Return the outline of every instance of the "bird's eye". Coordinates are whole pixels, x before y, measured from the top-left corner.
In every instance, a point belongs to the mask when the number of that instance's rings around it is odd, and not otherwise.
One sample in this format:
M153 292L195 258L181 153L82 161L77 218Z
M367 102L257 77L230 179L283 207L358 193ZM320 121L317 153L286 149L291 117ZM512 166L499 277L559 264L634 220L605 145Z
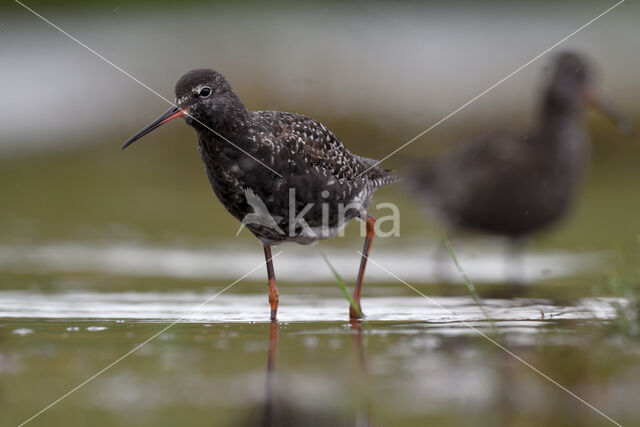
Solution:
M211 89L208 87L204 87L200 89L199 94L200 97L208 97L211 93Z

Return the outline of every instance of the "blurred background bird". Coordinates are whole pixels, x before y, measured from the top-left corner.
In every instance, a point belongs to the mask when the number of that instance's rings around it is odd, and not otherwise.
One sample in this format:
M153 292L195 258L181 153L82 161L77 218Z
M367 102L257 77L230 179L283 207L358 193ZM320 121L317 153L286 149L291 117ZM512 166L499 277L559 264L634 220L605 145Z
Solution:
M599 94L596 88L593 68L583 56L573 52L563 52L553 59L551 75L540 97L536 119L532 128L526 132L516 133L506 130L489 132L440 156L415 161L405 172L408 187L425 202L427 207L453 230L472 230L509 238L514 243L527 236L551 226L567 214L579 190L588 161L590 148L585 125L585 108L590 107L597 109L616 124L621 132L629 134L632 128Z

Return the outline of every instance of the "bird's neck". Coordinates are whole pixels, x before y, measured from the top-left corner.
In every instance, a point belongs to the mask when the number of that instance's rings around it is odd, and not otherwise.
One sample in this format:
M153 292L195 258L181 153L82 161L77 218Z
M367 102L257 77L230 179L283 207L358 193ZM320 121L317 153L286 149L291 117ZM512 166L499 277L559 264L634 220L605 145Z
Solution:
M198 115L201 119L193 122L192 126L200 133L207 134L221 135L227 138L240 136L246 132L251 120L251 115L242 102L233 94L231 98L226 100L226 102L216 105L215 109L209 109L204 111Z
M583 108L574 104L567 104L559 102L551 95L547 94L543 99L539 113L538 126L537 125L539 139L538 143L547 144L552 146L556 146L567 140L569 135L581 132L584 125L584 115Z

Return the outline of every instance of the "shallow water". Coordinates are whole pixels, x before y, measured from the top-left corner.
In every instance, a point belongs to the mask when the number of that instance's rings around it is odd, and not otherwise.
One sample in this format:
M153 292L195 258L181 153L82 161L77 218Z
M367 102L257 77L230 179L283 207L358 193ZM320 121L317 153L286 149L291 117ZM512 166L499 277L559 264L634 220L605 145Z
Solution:
M538 369L622 424L637 424L640 414L631 396L640 391L640 344L606 332L624 298L586 297L585 289L610 262L610 255L601 252L525 251L520 262L525 279L515 286L504 273L509 261L501 245L456 243L459 261L484 296L481 307L470 297L451 261L437 256L437 247L376 248L370 263L362 302L366 320L361 324L348 322L348 305L316 248L285 248L277 261L281 299L278 324L270 324L261 254L253 248L229 245L223 250L170 246L62 242L58 243L0 246L0 337L0 424L18 425L86 381L91 380L31 421L33 425L101 425L217 425L362 425L531 425L550 424L607 425L611 422L533 370ZM326 253L350 284L358 258L357 252L335 247ZM224 290L252 267L258 267L255 273ZM389 274L390 270L416 289L409 288Z
M0 291L0 360L2 425L17 425L115 361L119 362L33 420L33 425L85 425L98 417L101 425L265 425L267 419L280 426L283 419L297 420L297 425L363 425L466 425L470 424L525 425L555 424L606 425L607 420L514 358L515 354L621 422L640 420L632 395L640 391L640 372L635 361L640 354L639 344L607 339L598 331L616 314L615 308L625 300L609 298L584 298L567 303L538 298L484 299L484 314L470 297L427 297L403 293L388 285L370 286L372 296L362 299L367 319L363 324L348 323L345 298L329 296L336 288L325 284L281 288L280 323L269 325L266 294L234 294L234 288L210 300L221 288L193 288L187 291L113 292L72 289L47 292L32 290Z
M265 295L234 295L228 294L185 292L121 292L117 293L83 292L38 293L27 291L0 291L0 318L59 319L125 319L143 321L170 322L174 321L227 323L232 322L265 322L267 307ZM615 305L625 303L622 299L604 298L583 298L568 305L555 304L548 300L523 298L515 299L486 299L482 301L486 313L469 297L396 296L363 298L362 304L366 309L367 320L373 322L419 321L428 324L486 321L488 317L499 322L528 322L535 327L537 321L548 319L560 320L575 319L589 320L598 319L610 319L616 316ZM315 295L287 295L281 295L278 320L286 322L339 322L345 320L346 308L345 298L331 298ZM384 289L377 288L377 292L384 293Z

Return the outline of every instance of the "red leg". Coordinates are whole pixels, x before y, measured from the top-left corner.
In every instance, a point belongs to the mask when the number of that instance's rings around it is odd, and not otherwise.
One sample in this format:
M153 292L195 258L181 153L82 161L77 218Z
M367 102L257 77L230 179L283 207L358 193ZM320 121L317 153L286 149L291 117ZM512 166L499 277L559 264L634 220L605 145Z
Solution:
M366 220L366 235L362 257L353 296L353 299L357 306L360 313L350 306L350 318L355 319L360 318L362 313L360 301L363 280L368 257L375 233L374 228L376 220L373 216L367 215Z
M264 245L264 250L266 262L268 276L269 296L269 301L271 309L271 317L270 317L272 321L276 320L277 316L277 311L278 307L279 297L274 271L272 260L271 247L268 245Z

